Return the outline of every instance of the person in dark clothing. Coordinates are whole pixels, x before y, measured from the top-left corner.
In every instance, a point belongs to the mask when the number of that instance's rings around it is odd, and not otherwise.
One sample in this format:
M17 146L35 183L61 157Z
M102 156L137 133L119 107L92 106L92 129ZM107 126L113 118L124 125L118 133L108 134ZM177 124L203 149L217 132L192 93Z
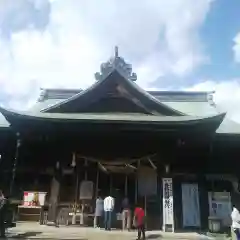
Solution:
M145 240L145 213L142 207L138 204L135 209L134 212L134 218L133 222L135 227L137 228L138 232L138 236L137 240L140 240L141 239L141 235L142 235L142 239Z
M0 238L5 238L5 227L6 211L6 198L5 198L3 193L1 189L0 192Z

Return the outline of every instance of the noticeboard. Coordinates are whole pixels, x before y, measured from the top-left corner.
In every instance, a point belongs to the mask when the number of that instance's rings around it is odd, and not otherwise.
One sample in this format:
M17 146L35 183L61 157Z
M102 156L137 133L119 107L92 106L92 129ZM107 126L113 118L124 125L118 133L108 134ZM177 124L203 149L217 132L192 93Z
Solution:
M79 199L82 200L91 200L93 197L93 182L91 181L82 181L80 185L80 190Z
M35 206L35 207L39 206L43 206L45 204L46 192L40 192L28 191L24 191L23 202L23 206L29 207L31 206Z

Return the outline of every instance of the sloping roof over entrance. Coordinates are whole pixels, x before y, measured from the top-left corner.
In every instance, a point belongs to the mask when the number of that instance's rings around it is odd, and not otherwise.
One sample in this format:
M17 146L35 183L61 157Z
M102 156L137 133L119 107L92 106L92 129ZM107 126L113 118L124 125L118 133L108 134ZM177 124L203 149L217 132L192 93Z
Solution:
M94 114L76 113L72 114L58 113L42 113L32 114L28 112L14 111L9 110L2 108L0 110L4 116L8 118L12 117L17 118L22 118L37 120L81 120L86 121L84 120L90 121L88 120L97 121L115 121L138 122L166 122L184 124L184 122L194 122L212 120L221 120L225 117L225 113L204 117L186 116L155 116L151 115L131 114Z
M74 129L83 129L90 124L93 130L94 124L100 124L103 126L108 126L108 130L112 125L115 129L136 130L154 130L164 132L187 132L193 134L196 132L206 132L210 133L215 131L221 123L226 114L221 114L205 117L183 116L159 116L136 114L93 114L79 113L75 114L57 113L40 113L34 114L12 111L0 108L0 111L11 124L12 125L19 128L30 129L43 129L49 127L56 129L59 127L62 129L68 127L72 124L79 127Z

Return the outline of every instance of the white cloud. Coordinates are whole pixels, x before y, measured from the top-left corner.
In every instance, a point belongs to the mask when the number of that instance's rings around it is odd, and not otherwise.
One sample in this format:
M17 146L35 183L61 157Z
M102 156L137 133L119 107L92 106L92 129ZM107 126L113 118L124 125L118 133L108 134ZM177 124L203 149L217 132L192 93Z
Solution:
M189 88L186 90L199 91L215 91L214 97L214 101L217 105L220 111L225 112L227 112L228 117L238 122L240 122L240 110L239 112L240 106L240 79L232 79L232 80L220 82L216 82L211 80L204 81Z
M238 33L234 38L233 40L234 42L233 50L234 54L234 58L236 62L240 62L240 33Z
M31 23L27 28L11 33L11 41L7 45L5 40L0 42L0 94L8 96L7 104L13 107L26 107L28 102L36 98L40 87L78 87L84 88L93 83L94 79L94 72L99 70L100 63L106 60L112 53L114 45L119 45L121 55L134 64L134 71L138 73L138 83L144 87L151 87L151 83L159 76L173 75L182 76L191 72L207 58L203 52L199 37L198 32L210 8L211 0L194 1L190 0L154 0L150 1L140 0L125 1L105 0L100 1L96 0L81 1L67 0L57 0L52 1L50 21L44 31L31 27ZM16 1L8 0L12 2L13 8Z

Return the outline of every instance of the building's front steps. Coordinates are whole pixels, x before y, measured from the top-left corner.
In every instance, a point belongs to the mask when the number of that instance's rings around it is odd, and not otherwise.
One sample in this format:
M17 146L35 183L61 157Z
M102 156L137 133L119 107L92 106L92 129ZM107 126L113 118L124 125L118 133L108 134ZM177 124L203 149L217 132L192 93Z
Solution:
M110 232L106 232L103 230L90 228L74 227L65 227L65 226L57 228L49 226L42 226L37 223L33 223L21 222L17 224L16 228L10 229L7 234L7 236L13 238L36 239L67 239L92 240L120 240L124 239L125 240L131 240L136 239L136 232L122 232L118 230L114 230ZM215 239L206 236L195 233L164 233L160 231L150 231L146 233L147 239L208 239Z

